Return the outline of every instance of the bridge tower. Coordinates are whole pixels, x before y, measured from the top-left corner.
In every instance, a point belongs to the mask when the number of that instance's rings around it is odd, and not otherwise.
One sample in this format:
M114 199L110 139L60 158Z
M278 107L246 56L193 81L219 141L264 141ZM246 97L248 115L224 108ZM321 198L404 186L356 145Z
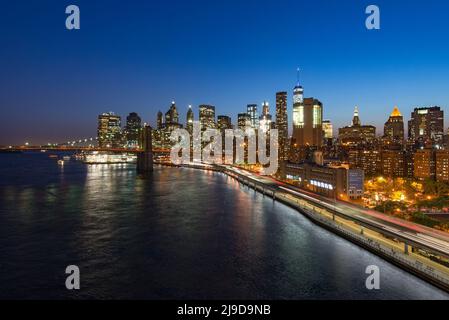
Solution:
M148 125L143 128L142 133L142 140L143 152L138 153L137 162L137 173L144 175L153 172L153 163L152 140L152 128Z

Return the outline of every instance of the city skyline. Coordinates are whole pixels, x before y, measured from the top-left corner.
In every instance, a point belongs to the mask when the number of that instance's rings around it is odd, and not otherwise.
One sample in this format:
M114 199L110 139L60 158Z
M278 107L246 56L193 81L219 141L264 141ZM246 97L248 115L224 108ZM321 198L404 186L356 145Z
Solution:
M444 109L437 105L421 106L413 107L408 113L396 105L391 108L390 113L386 114L384 123L378 126L374 125L368 121L363 121L363 125L368 126L374 126L376 130L375 137L378 138L385 136L385 124L395 112L400 112L404 120L403 128L404 134L404 141L410 138L408 132L413 113L418 109L441 108L444 114ZM257 106L257 112L263 108L265 104L268 104L273 123L276 122L276 104L271 105L267 100L259 104L249 104L243 107L241 112L234 114L230 114L215 112L215 122L217 125L219 117L223 117L230 118L232 126L239 127L239 116L245 114L251 117L248 111L246 113L244 109L250 106ZM172 100L167 108L170 109L170 106L176 105L179 115L179 119L178 123L185 128L187 128L187 118L188 114L193 115L193 121L200 122L201 107L206 106L217 108L213 105L207 105L201 104L197 106L188 105L185 109L185 113L178 111L184 109L177 104L175 100ZM98 130L97 125L97 117L103 115L110 114L122 119L119 126L125 135L126 133L126 117L134 114L139 117L143 115L135 111L128 111L122 114L116 112L112 110L104 111L94 115L95 122L95 126L92 131L96 131L88 137L99 137L94 133ZM339 139L339 130L352 127L353 121L353 116L356 112L358 117L360 113L360 107L356 105L352 110L352 113L348 114L348 125L336 126L332 119L322 117L322 124L330 123L332 128L333 139ZM34 143L34 145L58 144L63 144L75 138L75 140L89 138L86 136L81 137L66 137L67 139L61 139L57 141L43 140L38 143ZM142 125L149 125L154 129L158 129L158 113L164 114L162 107L153 118L148 122L146 118L142 118ZM288 116L288 129L289 139L294 137L294 133L293 114L293 110ZM0 146L14 145L33 144L30 139L22 139L16 144L10 142L0 143ZM449 133L449 129L446 125L447 114L444 118L443 133ZM253 125L248 124L253 127L259 128L259 124ZM323 138L325 129L323 125ZM321 108L325 111L325 105ZM290 108L287 103L287 109L292 109ZM287 97L291 96L287 92ZM412 115L407 117L407 114ZM282 91L276 93L282 93Z
M166 108L167 102L175 98L181 114L185 114L189 105L211 104L217 107L217 114L230 114L235 124L238 113L244 111L247 104L268 101L271 107L275 106L275 92L288 91L289 130L291 130L292 98L296 66L301 68L301 82L305 88L305 96L318 98L324 105L323 119L331 119L335 129L349 124L354 106L359 105L362 122L375 125L381 133L385 118L396 104L407 119L414 107L437 106L446 109L449 97L445 88L449 85L447 60L449 52L447 43L448 29L444 13L449 4L431 0L425 7L411 6L403 1L392 2L378 1L382 14L382 29L374 32L365 29L365 3L351 2L341 4L322 2L316 4L286 1L275 4L232 1L220 4L173 2L173 9L162 3L138 3L124 10L118 1L110 1L107 11L99 4L80 1L82 28L75 34L64 29L64 6L55 6L48 3L30 4L7 4L5 10L11 13L0 22L4 47L0 55L4 64L0 82L3 89L0 98L3 120L0 126L0 144L18 144L32 138L41 143L95 135L95 116L111 110L123 116L133 111L141 115L143 121L155 126L157 110ZM434 17L432 24L409 24L409 19L418 21L423 14ZM416 46L416 39L426 39L426 46ZM304 50L304 43L312 43L315 50ZM30 33L30 23L39 27ZM297 20L297 14L307 12L301 15L301 24ZM254 18L261 23L248 24ZM70 124L62 121L70 116Z
M277 318L280 311L295 314L299 301L307 301L449 299L449 1L285 0L148 0L128 2L118 0L4 2L0 22L0 250L0 300L148 300L169 317L220 318L233 317Z

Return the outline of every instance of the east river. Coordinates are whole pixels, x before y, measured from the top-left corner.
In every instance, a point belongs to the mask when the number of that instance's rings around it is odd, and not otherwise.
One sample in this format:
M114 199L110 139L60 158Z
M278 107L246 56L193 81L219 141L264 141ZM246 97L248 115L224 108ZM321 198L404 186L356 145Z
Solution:
M234 180L222 174L190 169L156 167L153 175L145 180L137 176L133 165L88 165L72 160L60 166L45 153L0 154L0 298L17 299L303 299L447 299L449 295L351 243L315 225L295 210L240 185ZM69 264L78 266L81 273L81 291L68 291L65 286L65 269ZM381 273L380 290L367 291L365 268L370 265L379 266Z

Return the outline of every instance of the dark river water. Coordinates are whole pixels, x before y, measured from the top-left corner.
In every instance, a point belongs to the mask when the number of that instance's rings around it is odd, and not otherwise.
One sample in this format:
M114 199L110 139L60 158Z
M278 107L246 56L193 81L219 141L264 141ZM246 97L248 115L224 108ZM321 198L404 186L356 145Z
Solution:
M60 167L44 153L0 154L0 298L23 299L243 299L447 299L448 295L343 239L315 225L296 211L244 187L222 174L186 169L156 167L152 177L145 179L137 177L133 165L96 165L88 166L73 160ZM81 273L81 291L70 291L65 288L65 268L69 265L78 265ZM381 272L381 290L368 291L365 286L367 265L377 265Z

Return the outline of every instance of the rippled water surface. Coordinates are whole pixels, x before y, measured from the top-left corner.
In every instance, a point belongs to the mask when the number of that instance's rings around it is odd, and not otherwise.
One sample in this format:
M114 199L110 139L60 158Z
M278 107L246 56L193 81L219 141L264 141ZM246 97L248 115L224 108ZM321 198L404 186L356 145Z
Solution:
M346 298L363 299L447 299L448 295L358 247L317 226L292 209L245 188L226 176L189 169L156 167L153 176L145 180L137 177L133 166L107 165L87 166L73 160L61 168L46 154L0 154L0 298L53 298L226 299L342 299ZM81 290L76 292L65 290L65 267L73 264L79 266L81 273ZM374 264L381 268L381 290L374 292L365 289L365 267Z

